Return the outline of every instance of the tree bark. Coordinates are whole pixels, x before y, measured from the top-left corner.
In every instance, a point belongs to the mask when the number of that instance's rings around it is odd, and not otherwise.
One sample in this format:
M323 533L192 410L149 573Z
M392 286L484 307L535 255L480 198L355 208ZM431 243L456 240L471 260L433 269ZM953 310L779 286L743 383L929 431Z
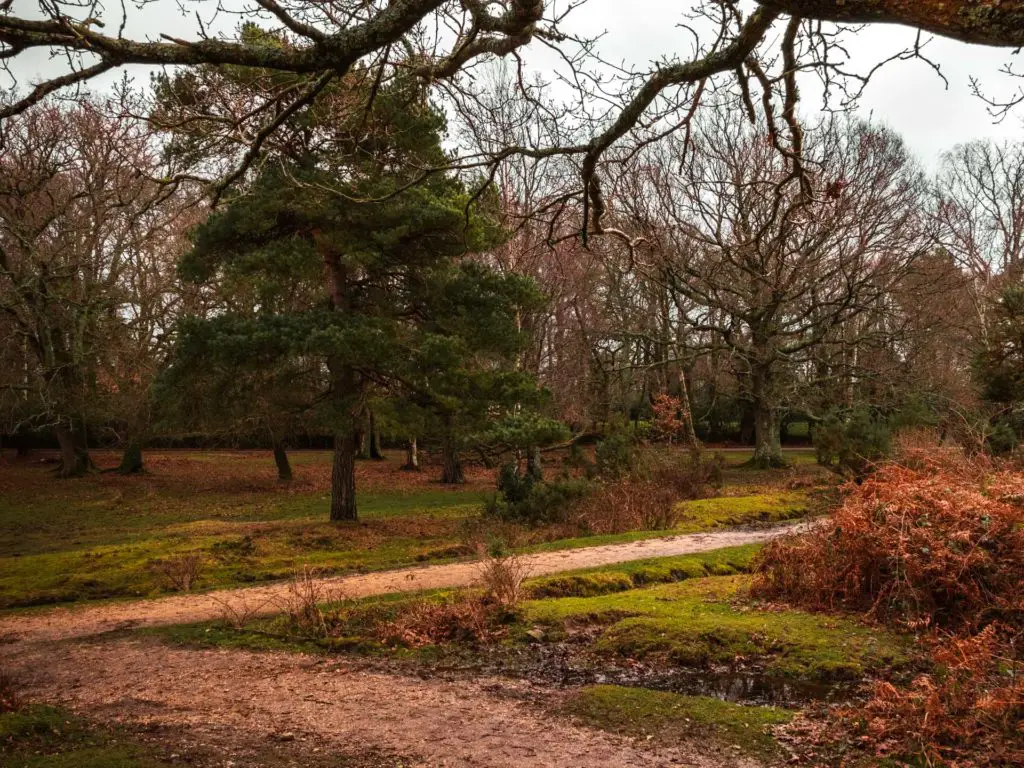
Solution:
M358 430L346 429L335 435L335 440L332 473L332 489L330 513L330 521L357 521L355 467L359 436Z
M369 412L369 458L373 460L382 460L385 458L382 451L380 441L380 435L372 408Z
M144 472L144 465L142 449L140 440L135 439L131 439L126 446L123 454L121 462L117 470L121 474L125 475L132 474L136 474Z
M442 452L443 464L441 482L447 484L460 484L465 482L464 472L460 460L458 443L453 431L450 419L446 419L445 429L442 438Z
M417 438L413 437L408 440L406 452L406 462L401 469L408 471L419 471L418 451Z
M781 449L780 428L780 415L771 393L771 383L769 375L765 372L755 371L752 377L752 391L755 440L755 450L749 465L758 468L774 468L787 466Z
M84 428L77 428L73 420L70 426L62 424L55 427L55 432L61 452L61 462L57 472L58 477L64 478L77 477L84 475L93 469L94 467L88 452Z
M365 460L370 458L367 448L366 431L364 426L361 424L355 429L356 453L357 458L361 460Z
M527 476L532 478L534 481L539 482L543 481L543 470L541 450L539 446L534 445L529 448L527 455L526 472Z
M679 375L679 397L684 424L685 434L685 438L691 451L695 453L699 453L703 447L696 434L685 371L680 366Z
M279 481L286 482L291 481L293 477L292 471L285 445L283 441L275 441L273 445L273 454L278 473L278 477Z
M59 425L55 427L54 432L60 448L61 456L60 464L57 471L58 476L63 477L69 477L73 476L77 467L77 459L72 435L69 429L63 425Z

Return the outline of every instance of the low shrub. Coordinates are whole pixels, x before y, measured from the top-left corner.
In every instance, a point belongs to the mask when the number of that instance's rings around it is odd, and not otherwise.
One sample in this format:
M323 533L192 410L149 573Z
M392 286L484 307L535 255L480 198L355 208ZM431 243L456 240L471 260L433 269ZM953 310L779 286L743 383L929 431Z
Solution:
M331 636L333 626L338 623L338 611L327 608L345 599L339 590L332 589L324 579L322 571L304 565L288 583L288 589L279 602L279 606L290 623L292 630L303 636L313 638L326 638Z
M956 450L934 450L931 443L923 451L903 451L913 466L886 464L859 486L851 485L832 521L806 534L767 545L756 562L753 594L817 609L843 608L867 612L870 616L921 632L932 659L932 669L906 685L889 682L874 682L867 703L855 711L837 710L834 739L845 742L853 729L876 755L922 764L970 767L1020 765L1024 759L1024 666L1020 646L1024 628L1024 474L995 466L982 456L970 460Z
M488 642L498 634L495 604L482 594L469 594L442 601L427 599L417 601L404 609L393 620L379 624L375 632L383 642L412 648L456 642L481 643Z
M487 597L496 605L506 612L512 612L523 598L523 583L528 574L528 569L523 559L499 543L494 543L486 553L481 565L481 581Z
M878 462L888 456L891 450L891 431L884 417L859 408L844 418L833 415L814 426L813 441L818 463L835 471L861 478Z
M611 480L622 477L631 472L637 459L637 445L635 435L623 429L619 429L612 432L596 445L593 472L596 476Z
M860 485L851 485L830 523L800 537L779 540L766 546L757 562L753 593L813 608L865 610L880 618L953 627L976 624L1024 611L1024 596L1019 588L1024 579L1024 508L1017 499L1024 495L1024 475L1012 472L988 472L982 464L911 468L890 463Z
M516 465L505 465L499 476L499 493L485 503L484 514L488 518L534 526L565 521L567 511L574 502L588 494L592 488L592 483L586 479L565 477L552 481L537 480L528 473L520 474Z
M193 553L152 561L150 565L151 569L163 587L174 591L189 592L201 576L206 564L205 559L201 554Z
M844 738L851 730L870 742L879 756L923 758L925 764L975 768L1024 764L1024 663L1014 655L1020 638L993 623L979 632L965 637L949 636L934 644L932 655L936 671L918 676L907 686L898 686L886 681L874 682L869 701L856 710L840 710L837 726L845 732L837 738Z
M581 529L596 534L611 534L634 530L667 530L677 527L680 519L679 501L713 495L721 485L723 461L719 455L709 460L693 454L646 449L635 453L632 467L628 473L604 481L590 494L583 497L573 505L569 518Z

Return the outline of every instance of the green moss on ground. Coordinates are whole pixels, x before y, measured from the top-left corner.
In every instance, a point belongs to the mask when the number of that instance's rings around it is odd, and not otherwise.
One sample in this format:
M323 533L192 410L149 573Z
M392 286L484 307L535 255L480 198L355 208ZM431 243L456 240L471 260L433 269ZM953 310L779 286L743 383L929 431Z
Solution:
M179 509L179 520L171 522L139 500L119 510L120 521L110 521L104 535L72 517L93 515L95 510L57 505L44 508L0 503L0 527L13 531L28 521L38 520L41 528L52 533L47 542L15 535L0 539L0 609L81 600L152 596L168 591L153 564L187 555L199 555L203 560L202 572L194 588L202 590L236 586L289 577L304 564L331 572L366 571L400 567L425 562L445 562L472 554L460 541L461 522L478 514L481 493L424 489L417 493L369 494L361 500L361 522L337 525L326 521L326 512L304 497L279 499L268 506L251 508L247 514L236 506L219 507L217 497L210 498L205 519L187 519L196 513L188 506ZM109 543L95 543L105 535ZM66 515L68 526L61 532Z
M749 572L754 555L761 548L760 543L683 556L640 560L616 565L593 568L529 580L525 586L526 594L532 599L567 597L592 597L624 591L646 585L673 582L713 575L727 575Z
M559 626L588 623L608 625L594 642L593 649L600 654L687 666L722 665L742 661L762 666L771 673L789 677L818 680L853 680L872 670L905 666L910 662L911 639L846 618L788 610L763 610L738 600L738 594L748 581L744 576L705 578L593 597L575 597L525 602L522 611L525 621Z
M805 516L809 510L808 495L804 492L776 491L743 496L722 496L683 502L680 506L680 520L676 530L696 532L757 523L777 523Z
M628 531L623 533L582 536L548 541L525 548L524 552L543 552L611 544L626 543L667 536L702 532L743 525L779 523L800 518L810 513L811 507L808 494L803 491L769 491L742 495L732 495L681 502L679 506L680 518L673 528L656 531ZM734 489L746 489L737 484Z
M0 714L0 758L3 765L18 768L156 768L167 764L156 758L150 750L113 731L91 727L80 719L62 710L47 706L34 705L12 712Z
M757 757L770 758L778 755L779 749L770 732L771 727L789 722L794 714L781 708L739 705L707 697L682 695L637 688L602 685L581 689L565 703L562 711L578 718L588 725L633 736L648 737L660 743L673 744L681 740L698 739L706 746L709 739L724 747L737 747L743 752Z

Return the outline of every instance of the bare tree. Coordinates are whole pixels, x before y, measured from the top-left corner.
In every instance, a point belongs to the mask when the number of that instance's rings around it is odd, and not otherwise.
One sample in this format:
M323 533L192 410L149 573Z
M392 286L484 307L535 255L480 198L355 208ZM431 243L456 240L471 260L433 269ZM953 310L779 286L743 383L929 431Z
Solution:
M790 400L795 371L808 363L812 351L827 343L854 350L861 331L856 320L883 302L887 292L913 265L928 243L920 210L925 181L896 135L878 127L833 119L807 134L804 151L814 185L825 192L819 197L809 196L801 185L785 184L792 168L762 129L751 128L741 110L722 109L704 116L686 144L674 142L664 154L652 154L645 166L651 201L646 211L634 213L660 243L636 245L636 262L653 279L661 279L686 302L679 304L678 321L704 336L705 348L722 347L754 411L756 439L754 462L766 467L781 463L779 426L782 406ZM849 377L857 364L847 357L838 370L824 373Z
M61 475L79 474L91 468L85 439L88 418L116 405L132 433L129 442L137 441L146 388L156 367L153 352L167 326L175 254L168 248L169 228L182 209L172 202L176 188L153 183L148 177L158 165L155 150L146 131L136 121L107 117L99 104L88 102L70 107L43 104L5 122L0 153L0 308L11 328L8 349L21 349L19 385L26 397L25 418L53 427L62 451Z
M190 67L228 65L304 75L276 84L268 77L264 96L250 109L220 109L205 117L211 129L236 141L240 160L223 185L259 157L265 142L295 114L307 108L331 80L357 72L380 78L397 71L416 73L453 100L456 112L475 99L472 78L463 74L490 57L513 57L520 66L518 51L531 43L553 48L569 66L568 82L578 90L575 126L557 146L507 146L485 156L464 158L457 163L466 168L493 167L515 155L534 158L571 157L578 163L578 183L565 193L576 197L583 220L580 236L603 232L602 163L617 161L615 147L627 153L667 132L683 130L709 93L726 81L749 91L753 82L765 92L766 120L775 147L792 160L795 177L802 177L802 133L797 116L797 75L805 70L817 74L840 100L853 99L874 70L861 75L847 72L841 39L859 24L899 24L966 42L1012 48L1024 45L1024 0L1005 0L979 8L975 2L927 0L764 0L749 16L731 1L699 4L691 10L694 41L691 54L632 71L603 65L589 40L576 39L562 29L566 14L574 8L536 0L326 0L243 0L229 6L219 4L212 20L206 3L184 0L181 9L198 11L191 37L133 38L125 33L140 21L130 4L111 11L90 0L44 0L34 15L17 14L13 0L0 0L0 61L15 62L40 50L67 64L65 71L35 84L34 89L0 108L0 120L18 113L55 92L78 88L93 78L131 64ZM277 46L238 34L217 34L231 13L285 33L286 42ZM924 57L921 40L890 60ZM373 98L348 108L366 111ZM140 13L159 0L139 3Z
M1024 143L1002 143L976 141L956 147L945 155L936 182L935 216L937 220L939 241L971 279L974 309L984 344L987 311L993 286L1001 277L1020 277L1024 268Z

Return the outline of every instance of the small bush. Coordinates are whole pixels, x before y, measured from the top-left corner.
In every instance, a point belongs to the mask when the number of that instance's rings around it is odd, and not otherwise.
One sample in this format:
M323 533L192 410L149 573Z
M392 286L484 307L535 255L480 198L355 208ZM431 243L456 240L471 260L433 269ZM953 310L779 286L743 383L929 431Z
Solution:
M325 611L325 606L345 600L344 595L330 587L319 570L304 565L289 582L286 594L280 601L279 606L288 618L293 628L305 637L324 638L331 636L333 626L337 621L337 611Z
M883 418L864 409L858 409L844 419L832 415L815 426L813 440L818 464L861 479L875 463L889 455L891 448L891 436L889 426Z
M723 461L719 455L709 461L697 455L647 449L634 453L630 473L606 481L594 491L574 504L570 518L582 529L597 534L619 533L634 530L667 530L677 527L680 521L679 501L703 497L712 493L721 485Z
M588 480L568 477L553 481L538 481L527 475L519 475L517 468L511 467L502 471L499 481L500 493L487 501L484 510L485 516L503 521L534 526L565 521L567 511L572 503L586 495L593 486Z
M937 671L919 676L908 686L899 686L887 681L878 681L872 686L870 699L855 711L840 710L835 738L845 740L851 730L874 745L876 754L885 757L924 759L925 764L968 767L1024 765L1024 665L1018 657L1015 639L996 625L990 625L978 633L962 637L953 636L936 643L931 653Z
M834 738L846 742L853 727L861 733L861 743L880 755L927 765L970 767L1020 765L1024 759L1024 668L1020 648L1024 624L1024 474L996 467L982 456L969 461L961 451L932 449L930 443L925 451L904 450L915 466L884 465L860 486L851 486L833 521L804 535L768 544L757 561L752 593L812 608L843 608L865 611L877 618L921 631L931 647L934 668L908 685L875 682L866 705L855 711L839 711Z
M205 559L201 554L191 553L151 562L151 568L163 587L174 591L189 592L199 579L205 567Z
M496 606L483 595L471 594L444 601L425 599L412 604L391 621L380 624L377 628L377 634L383 642L412 648L456 642L485 643L496 637Z
M518 606L523 596L523 583L528 574L528 567L522 559L499 543L495 542L485 554L481 568L481 579L486 595L492 602L503 610L510 613Z
M1024 508L1013 500L1024 491L1024 474L986 471L983 464L953 468L914 469L892 464L883 467L861 485L847 488L844 502L830 522L803 536L779 540L766 546L758 562L753 587L756 594L816 608L867 610L879 617L908 622L924 621L948 627L969 625L987 618L1024 612L1024 598L1019 585L1024 582Z
M595 456L594 473L603 479L612 480L620 478L630 473L636 463L637 449L635 436L624 430L616 430L598 443L595 449Z

